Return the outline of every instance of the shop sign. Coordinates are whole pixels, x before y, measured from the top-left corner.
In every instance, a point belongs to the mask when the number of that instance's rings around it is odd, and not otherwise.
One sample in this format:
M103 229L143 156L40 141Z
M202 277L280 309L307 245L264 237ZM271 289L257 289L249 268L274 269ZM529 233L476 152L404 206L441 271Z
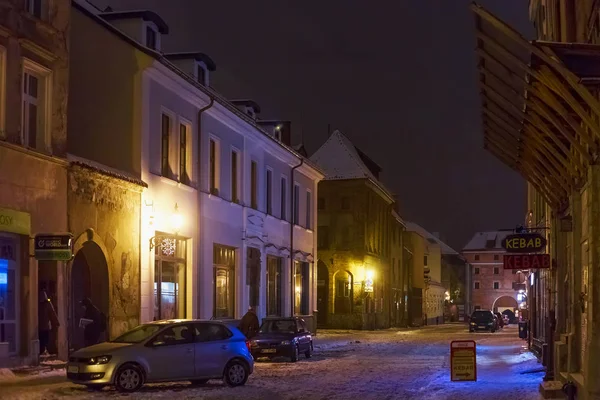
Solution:
M13 233L23 235L29 235L30 233L31 221L30 214L23 212L8 209L0 208L0 231L5 232Z
M551 264L550 255L548 254L521 254L517 255L504 255L503 261L504 269L515 270L540 269L539 268L545 269L550 268Z
M508 253L532 253L541 251L545 249L547 242L544 236L537 233L521 233L517 234L512 234L505 237L502 241L501 245Z
M476 355L476 345L475 341L469 340L460 340L451 342L450 366L451 370L451 381L477 381Z
M61 233L57 234L39 234L35 236L34 253L36 260L53 261L70 261L73 257L72 247L73 245L73 236L69 233Z

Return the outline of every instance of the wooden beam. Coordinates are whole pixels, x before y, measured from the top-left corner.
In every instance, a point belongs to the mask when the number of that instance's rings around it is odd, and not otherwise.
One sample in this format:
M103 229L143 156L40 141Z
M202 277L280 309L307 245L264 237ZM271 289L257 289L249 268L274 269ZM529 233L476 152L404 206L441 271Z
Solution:
M492 87L483 82L480 81L480 85L483 89L487 93L492 95L492 97L496 98L501 102L505 104L505 106L500 108L509 108L512 110L511 114L516 114L523 118L524 110L520 109L515 105L513 100L507 98Z
M571 184L574 184L574 180L572 177L577 177L578 175L576 170L573 166L569 158L564 158L569 156L571 154L567 153L564 157L560 155L556 149L551 146L548 142L529 126L524 126L524 130L529 133L528 137L535 142L543 149L548 153L547 157L551 156L555 158L563 167L567 169L569 174L572 176L568 178Z
M541 46L541 49L526 40L522 35L489 12L477 4L472 4L471 9L484 20L489 23L511 40L518 44L543 61L566 80L569 84L594 111L600 117L600 104L594 97L580 82L579 78L566 67L562 63L557 55L547 46Z

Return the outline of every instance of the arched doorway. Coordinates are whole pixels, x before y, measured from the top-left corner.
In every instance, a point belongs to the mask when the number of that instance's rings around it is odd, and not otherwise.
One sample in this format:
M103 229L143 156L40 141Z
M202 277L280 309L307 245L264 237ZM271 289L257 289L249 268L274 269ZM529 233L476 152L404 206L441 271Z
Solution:
M79 323L84 311L79 302L85 298L89 298L96 307L108 317L109 313L109 284L108 265L102 249L94 241L86 241L76 254L71 267L71 282L70 311L71 319L69 337L69 350L75 350L84 346L83 335L83 329L79 327ZM107 326L107 331L101 336L101 340L106 340L109 330ZM110 319L106 322L110 323Z
M501 296L495 300L492 309L495 313L496 312L504 313L505 310L509 310L513 312L518 309L518 304L515 298L511 296Z
M351 273L341 269L334 274L334 300L335 298L334 307L334 314L347 314L352 312L353 292L353 277Z
M319 260L317 266L317 307L318 313L317 318L317 322L319 326L326 326L328 317L329 309L329 271L325 263L321 260Z

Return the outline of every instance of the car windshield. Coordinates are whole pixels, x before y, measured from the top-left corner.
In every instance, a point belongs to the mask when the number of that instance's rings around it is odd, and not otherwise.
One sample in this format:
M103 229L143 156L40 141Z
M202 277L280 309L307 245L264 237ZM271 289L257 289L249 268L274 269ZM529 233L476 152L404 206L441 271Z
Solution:
M476 311L472 314L471 318L474 319L484 320L485 319L492 319L493 317L493 315L488 311Z
M127 332L113 340L110 342L121 343L139 343L147 339L164 327L159 325L151 324L145 324L137 327Z
M260 329L260 333L296 333L296 322L293 320L269 320L264 322Z

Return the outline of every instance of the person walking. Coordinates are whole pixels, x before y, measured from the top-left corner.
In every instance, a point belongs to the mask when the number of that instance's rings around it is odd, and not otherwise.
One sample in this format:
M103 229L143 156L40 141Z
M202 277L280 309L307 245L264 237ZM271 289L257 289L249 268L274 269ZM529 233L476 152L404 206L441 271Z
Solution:
M99 343L100 336L106 329L106 316L93 304L89 298L85 298L80 302L84 309L84 314L83 319L87 320L84 325L84 343L85 347L91 346Z
M60 325L57 314L50 299L49 299L44 289L39 293L38 316L38 326L39 348L39 354L41 355L47 351L50 335L52 329L57 329Z
M249 307L248 311L242 318L239 327L240 331L249 339L253 337L257 334L260 327L258 318L253 307Z

